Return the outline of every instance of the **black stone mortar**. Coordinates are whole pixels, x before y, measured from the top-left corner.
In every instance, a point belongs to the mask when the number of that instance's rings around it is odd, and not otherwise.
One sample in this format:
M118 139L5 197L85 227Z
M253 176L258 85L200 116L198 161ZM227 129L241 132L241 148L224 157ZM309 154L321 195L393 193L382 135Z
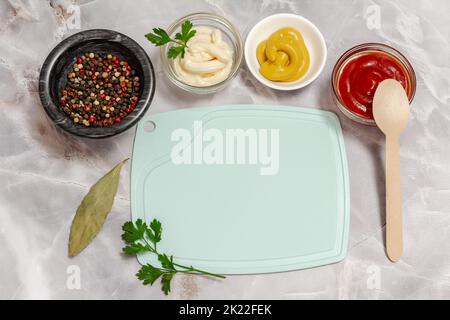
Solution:
M46 59L41 69L39 81L39 93L42 104L46 112L55 124L64 130L75 135L90 138L104 138L116 135L134 126L150 107L155 91L155 78L154 69L149 57L137 43L126 35L110 30L94 29L80 32L73 35L64 40L54 48ZM123 118L121 122L115 123L108 127L87 127L81 124L75 124L71 118L65 113L59 105L61 91L68 83L67 76L71 66L75 63L77 56L90 52L104 54L110 53L117 56L122 60L126 60L139 78L141 83L139 99L134 110Z

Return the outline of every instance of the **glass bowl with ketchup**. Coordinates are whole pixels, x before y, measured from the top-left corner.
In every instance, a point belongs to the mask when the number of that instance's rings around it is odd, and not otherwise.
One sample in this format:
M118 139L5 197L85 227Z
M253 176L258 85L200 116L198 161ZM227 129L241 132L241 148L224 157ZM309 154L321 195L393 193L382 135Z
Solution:
M359 45L350 49L341 56L335 65L332 76L332 86L336 102L340 110L349 118L359 123L369 125L375 125L372 109L373 98L378 85L383 81L387 79L394 79L400 82L403 86L411 103L415 95L416 87L416 77L413 68L405 56L395 49L389 46L377 43L368 43Z

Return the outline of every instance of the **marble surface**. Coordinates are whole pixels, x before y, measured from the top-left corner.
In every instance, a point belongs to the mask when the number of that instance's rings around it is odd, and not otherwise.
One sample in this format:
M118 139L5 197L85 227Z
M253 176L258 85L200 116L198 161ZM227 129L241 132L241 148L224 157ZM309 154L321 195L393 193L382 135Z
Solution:
M74 0L0 0L0 298L7 299L160 299L199 298L348 299L450 299L450 151L448 144L450 133L450 79L450 26L447 15L450 10L450 2L443 0L370 1L366 0L292 0L256 1L194 0L188 1ZM110 28L131 36L146 49L156 68L158 84L150 114L187 107L237 103L266 103L306 106L334 111L339 115L343 127L350 166L351 192L351 224L348 257L341 263L303 271L253 276L231 276L224 281L188 276L175 277L172 294L165 298L159 288L143 286L133 277L139 266L136 260L121 255L121 225L130 215L129 192L129 165L124 171L115 205L101 233L81 255L73 259L66 257L69 227L75 210L91 184L116 163L130 155L134 130L109 140L90 141L65 134L53 126L40 105L37 89L39 69L49 51L63 38L78 29ZM235 80L223 92L206 96L197 96L178 90L166 80L161 68L158 51L145 40L143 34L155 26L166 26L181 15L198 11L215 12L230 19L244 35L263 17L278 12L291 12L303 15L316 23L325 36L329 51L327 66L317 81L305 89L292 93L275 92L258 84L244 66ZM384 194L383 135L376 129L355 124L340 114L332 99L329 79L334 62L343 51L354 45L370 41L377 41L393 45L409 57L417 72L418 88L410 124L402 139L401 156L405 218L405 252L403 260L396 264L389 263L384 252ZM372 20L379 13L380 21Z

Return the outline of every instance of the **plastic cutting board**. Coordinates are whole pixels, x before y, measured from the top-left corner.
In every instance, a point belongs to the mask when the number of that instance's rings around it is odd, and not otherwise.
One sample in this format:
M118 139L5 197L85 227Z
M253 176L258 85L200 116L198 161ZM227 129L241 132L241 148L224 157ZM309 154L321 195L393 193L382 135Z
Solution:
M307 268L338 262L345 257L347 249L349 221L349 193L348 170L343 137L339 121L334 113L297 107L249 105L224 106L186 109L144 117L137 126L132 159L131 196L132 219L141 218L148 222L155 218L159 219L163 226L163 238L159 246L162 251L172 254L177 262L223 274L247 274L277 272ZM227 130L252 130L258 134L266 130L268 136L278 129L278 172L261 175L262 161L249 161L217 163L208 165L203 162L175 164L171 152L178 142L171 139L178 128L191 133L192 138L177 155L199 150L197 142L205 138L204 133L215 129L215 134L222 133L224 144L227 140ZM157 263L152 255L142 255L138 257L140 263ZM202 133L193 127L202 122ZM262 137L258 135L260 141L272 141ZM202 143L205 151L209 141ZM155 130L149 132L148 128L153 125Z

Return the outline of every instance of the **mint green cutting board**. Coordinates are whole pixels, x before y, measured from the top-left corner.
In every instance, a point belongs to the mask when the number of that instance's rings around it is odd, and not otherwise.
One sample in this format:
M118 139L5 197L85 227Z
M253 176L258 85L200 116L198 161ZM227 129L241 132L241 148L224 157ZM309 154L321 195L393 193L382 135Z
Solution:
M344 258L347 250L349 222L349 187L346 155L340 123L334 113L297 107L250 105L229 105L214 107L186 109L144 117L137 126L132 160L131 187L132 220L140 218L148 222L157 217L163 224L163 239L159 246L160 251L172 254L177 262L221 274L247 274L276 272L308 268L338 262ZM226 155L233 155L226 150L226 142L231 146L238 140L227 139L227 131L236 133L235 129L243 129L251 138L256 131L258 140L244 139L241 162L237 163L238 147L234 148L235 154L227 162ZM178 140L173 141L172 135L191 133L191 139L178 151L173 147L180 145ZM217 156L215 164L206 164L198 150ZM152 255L138 256L139 263L158 263ZM218 150L220 136L224 143L223 158ZM272 163L272 170L264 175L261 168L268 167ZM202 124L203 134L193 129L198 126L199 120ZM184 156L184 163L179 164L176 155ZM271 162L260 156L259 152L270 156ZM268 139L278 129L278 138ZM257 157L250 162L250 150ZM276 141L278 141L278 157L276 157ZM191 165L187 160L191 152ZM147 129L154 124L153 132ZM194 153L199 157L195 164Z

